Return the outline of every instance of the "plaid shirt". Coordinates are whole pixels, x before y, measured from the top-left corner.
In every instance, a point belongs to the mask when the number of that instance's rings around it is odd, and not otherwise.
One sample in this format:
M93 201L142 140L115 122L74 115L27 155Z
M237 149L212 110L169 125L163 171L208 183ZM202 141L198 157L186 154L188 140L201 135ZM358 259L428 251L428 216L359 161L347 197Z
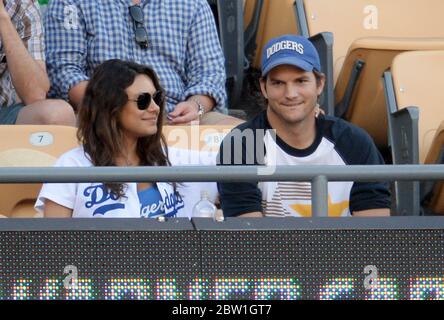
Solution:
M44 50L43 30L39 8L35 5L33 0L7 0L5 8L11 18L12 24L15 26L19 36L22 40L25 46L32 57L37 60L45 60ZM16 94L15 88L12 83L11 75L7 67L7 60L4 51L3 44L0 38L0 107L8 107L20 101Z
M142 0L140 4L144 13L144 24L148 33L149 49L142 49L135 41L133 26L128 7L132 4L132 0L51 0L45 16L47 67L52 87L50 91L50 96L68 99L68 91L82 80L88 80L96 66L109 59L117 58L149 65L157 72L162 85L166 89L168 111L174 110L176 104L195 94L209 95L214 98L217 104L216 109L224 112L226 108L225 75L224 59L211 10L206 0Z

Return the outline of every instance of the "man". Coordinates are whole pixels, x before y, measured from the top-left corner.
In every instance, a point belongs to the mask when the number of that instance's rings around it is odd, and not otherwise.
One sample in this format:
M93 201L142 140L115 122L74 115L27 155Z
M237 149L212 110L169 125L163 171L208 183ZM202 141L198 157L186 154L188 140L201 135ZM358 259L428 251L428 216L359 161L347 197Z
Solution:
M43 33L39 10L32 0L1 0L0 6L0 124L46 124L75 125L75 117L71 106L62 100L45 100L49 87L49 81L46 73L44 52Z
M151 66L158 74L167 96L167 124L183 124L201 120L203 124L226 123L237 119L218 113L210 113L210 111L226 112L225 74L223 55L218 38L213 16L206 0L96 0L51 0L47 9L45 23L47 55L47 64L52 87L50 94L70 101L74 108L78 106L84 95L88 80L94 69L101 63L112 58L133 61Z
M383 164L383 160L370 137L361 129L338 118L326 116L319 112L318 99L324 85L325 77L320 71L320 63L318 54L312 43L302 36L286 35L270 41L264 48L262 58L262 76L260 83L262 93L268 102L267 109L252 120L240 125L225 138L221 146L218 160L220 165L302 165L306 164L333 165ZM263 215L270 216L311 216L311 187L309 183L293 182L279 182L219 183L218 187L221 199L221 205L225 216L259 217ZM328 202L329 216L346 216L351 213L355 216L388 216L390 204L388 189L384 183L329 182ZM248 140L248 133L255 136Z

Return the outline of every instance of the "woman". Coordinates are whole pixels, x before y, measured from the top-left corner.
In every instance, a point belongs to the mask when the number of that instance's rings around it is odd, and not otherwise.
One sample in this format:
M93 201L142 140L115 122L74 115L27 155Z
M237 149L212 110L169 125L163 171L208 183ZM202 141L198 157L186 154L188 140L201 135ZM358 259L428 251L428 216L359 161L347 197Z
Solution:
M170 165L162 132L162 117L165 106L164 96L156 74L150 67L114 59L105 62L98 67L89 81L83 101L78 113L78 138L82 146L67 152L58 159L56 166L166 166ZM107 183L84 183L44 184L35 206L37 210L43 211L45 217L134 217L181 216L184 205L181 197L176 190L175 184L158 183L127 183L123 184Z

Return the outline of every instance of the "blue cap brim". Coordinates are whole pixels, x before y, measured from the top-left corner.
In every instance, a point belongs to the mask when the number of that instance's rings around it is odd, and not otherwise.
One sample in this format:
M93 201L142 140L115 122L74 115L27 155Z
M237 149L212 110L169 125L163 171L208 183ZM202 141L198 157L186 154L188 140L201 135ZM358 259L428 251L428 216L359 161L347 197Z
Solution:
M265 66L265 67L262 71L262 76L264 76L272 69L280 65L290 65L295 66L305 71L313 71L314 67L309 63L301 59L299 59L294 57L290 57L286 57L276 58L273 62Z

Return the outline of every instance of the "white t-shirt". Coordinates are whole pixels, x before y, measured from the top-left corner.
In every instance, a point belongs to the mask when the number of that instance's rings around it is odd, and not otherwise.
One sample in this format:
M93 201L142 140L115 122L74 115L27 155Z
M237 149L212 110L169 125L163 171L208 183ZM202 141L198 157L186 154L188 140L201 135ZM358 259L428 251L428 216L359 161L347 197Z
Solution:
M103 183L47 183L43 184L35 205L36 210L43 212L46 199L73 210L73 217L85 218L90 217L121 218L140 217L141 207L137 191L137 183L126 183L125 197L118 199L113 199L105 190ZM177 184L177 190L181 196L175 195L171 184L158 182L156 184L165 205L165 215L177 210L176 217L191 217L193 208L196 202L200 200L200 191L204 190L209 193L210 199L215 200L217 196L217 186L215 182L193 183L185 183ZM172 165L185 165L188 161L188 165L215 165L216 154L201 155L200 152L181 149L169 148L169 155ZM92 163L85 155L83 147L78 147L63 154L57 161L55 167L91 167ZM170 205L173 200L174 204Z
M282 216L311 217L312 212L311 203L311 182L305 182L285 181L273 182L265 181L267 182L259 182L258 186L262 192L262 202L263 210L267 216ZM275 142L268 130L264 138L264 142L267 153L265 157L265 164L271 167L278 165L345 165L344 161L335 149L335 145L329 140L323 137L316 149L309 155L298 157L290 154ZM338 182L328 182L328 206L329 216L335 217L342 216L342 217L351 216L349 206L350 191L354 182L346 181L340 181Z
M201 191L206 191L208 195L209 200L214 203L218 200L219 194L218 196L217 183L215 182L184 182L177 185L177 189L184 201L184 211L188 217L192 217L192 211L194 206L201 198ZM204 166L216 166L217 151L209 151L186 149L182 148L168 147L168 156L172 166L186 166L188 165L193 166L197 165Z

